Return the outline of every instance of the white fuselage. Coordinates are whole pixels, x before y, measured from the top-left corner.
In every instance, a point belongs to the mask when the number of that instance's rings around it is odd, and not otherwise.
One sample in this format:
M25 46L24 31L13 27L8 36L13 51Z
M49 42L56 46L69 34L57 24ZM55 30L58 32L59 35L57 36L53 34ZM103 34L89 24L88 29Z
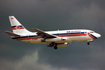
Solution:
M19 37L12 38L20 41L31 43L42 44L48 44L52 42L61 43L63 43L68 42L66 43L71 42L79 42L88 41L86 42L90 41L94 41L92 40L96 39L100 37L100 34L93 32L95 31L89 30L78 29L76 30L64 30L58 31L60 30L56 31L46 31L46 33L53 35L54 35L58 38L50 38L45 40L45 42L40 41L42 40L42 37L39 36L35 33L37 32L33 32L29 34L24 34Z

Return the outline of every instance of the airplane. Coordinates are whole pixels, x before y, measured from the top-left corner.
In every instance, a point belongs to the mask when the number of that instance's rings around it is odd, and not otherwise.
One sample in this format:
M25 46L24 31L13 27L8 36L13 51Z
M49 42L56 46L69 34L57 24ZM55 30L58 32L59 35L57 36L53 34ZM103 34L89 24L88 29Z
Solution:
M8 31L4 31L11 36L11 38L16 40L30 43L43 44L48 44L48 47L54 47L52 48L57 49L59 47L64 47L68 46L69 43L76 42L82 42L86 41L89 46L90 42L94 40L99 38L100 37L102 36L100 34L95 32L91 30L85 29L79 29L65 30L49 31L43 31L39 29L35 28L33 28L31 29L35 31L36 32L31 32L26 29L14 16L9 16L9 18L13 32Z

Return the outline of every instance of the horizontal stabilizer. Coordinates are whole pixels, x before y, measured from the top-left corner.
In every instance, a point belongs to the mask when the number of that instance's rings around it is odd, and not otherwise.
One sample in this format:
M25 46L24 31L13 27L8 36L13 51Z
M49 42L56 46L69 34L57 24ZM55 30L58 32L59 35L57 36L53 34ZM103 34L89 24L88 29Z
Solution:
M5 33L9 34L11 36L20 36L18 35L8 31L5 31Z

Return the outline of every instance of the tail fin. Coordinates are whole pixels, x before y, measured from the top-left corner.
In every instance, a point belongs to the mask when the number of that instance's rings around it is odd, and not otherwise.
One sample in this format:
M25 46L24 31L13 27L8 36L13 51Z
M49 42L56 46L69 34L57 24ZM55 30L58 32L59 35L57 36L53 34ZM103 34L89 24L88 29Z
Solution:
M20 35L31 33L31 32L26 29L25 28L14 16L9 16L9 19L12 27L13 33Z

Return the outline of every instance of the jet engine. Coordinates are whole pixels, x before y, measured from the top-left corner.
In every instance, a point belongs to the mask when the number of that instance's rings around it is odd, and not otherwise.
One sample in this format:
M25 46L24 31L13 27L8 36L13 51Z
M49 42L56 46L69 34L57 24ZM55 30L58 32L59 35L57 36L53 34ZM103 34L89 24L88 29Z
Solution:
M68 46L68 43L66 41L65 43L57 44L57 47L64 47Z
M64 42L68 39L65 37L59 37L57 38L45 39L45 42L53 42L60 43L61 41Z
M64 47L68 46L68 43L67 42L63 43L55 43L53 42L49 44L48 47L54 47L56 45L58 47Z

